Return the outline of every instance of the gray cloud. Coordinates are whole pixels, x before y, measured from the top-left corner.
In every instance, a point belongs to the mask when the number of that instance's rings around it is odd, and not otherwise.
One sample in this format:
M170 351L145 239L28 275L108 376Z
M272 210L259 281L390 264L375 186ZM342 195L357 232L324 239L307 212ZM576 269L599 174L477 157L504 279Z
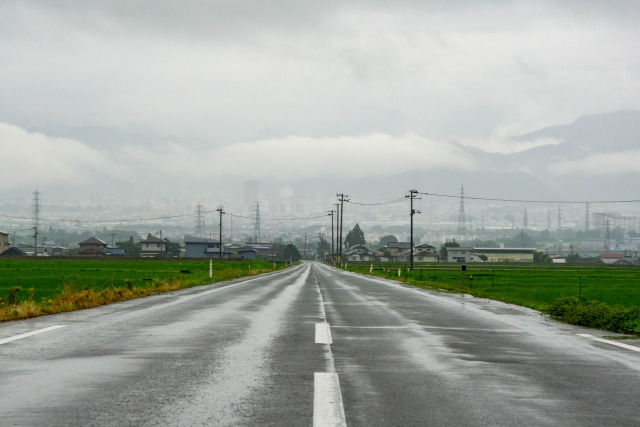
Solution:
M636 24L640 9L636 1L617 2L615 7L601 1L528 2L320 1L193 1L185 2L77 1L3 1L0 12L0 120L30 128L53 126L142 126L161 136L199 137L214 146L298 136L321 139L382 133L397 137L410 133L433 138L470 138L491 141L546 125L567 122L583 114L640 107L640 34Z

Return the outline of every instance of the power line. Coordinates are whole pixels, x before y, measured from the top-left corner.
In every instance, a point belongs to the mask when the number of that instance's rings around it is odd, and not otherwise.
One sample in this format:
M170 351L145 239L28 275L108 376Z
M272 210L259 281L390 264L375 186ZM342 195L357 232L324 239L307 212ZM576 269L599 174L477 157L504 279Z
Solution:
M385 202L369 203L354 202L349 200L345 200L345 202L351 203L351 204L367 206L382 205L394 204L395 203L403 202L407 199L403 198L398 198L400 199L396 199L389 201Z
M326 214L322 214L324 215L320 215L308 217L284 218L260 218L261 221L292 221L310 219L323 218L327 216ZM255 216L245 216L234 214L229 214L234 216L234 217L250 219L255 220Z
M0 202L14 201L17 200L25 200L30 198L28 197L19 197L21 198L8 199L4 199L0 200Z
M153 217L130 219L101 219L89 220L67 219L54 219L40 218L40 221L57 222L77 222L84 223L107 222L129 222L142 221L164 219L170 219L174 218L187 217L197 215L196 212L192 214L170 215L157 217ZM33 217L25 217L9 215L0 214L0 217L12 218L17 219L22 219L33 220ZM216 212L215 210L211 211L201 211L201 214Z
M593 203L602 204L629 203L636 203L640 202L640 199L636 200L624 200L592 201L587 202L585 201L573 201L551 200L535 200L513 199L489 198L464 196L465 199L477 200L492 201L512 202L529 203L546 203L555 204L559 203L564 204L578 204ZM462 198L458 195L449 195L433 193L426 193L422 192L418 194L430 196L452 198Z

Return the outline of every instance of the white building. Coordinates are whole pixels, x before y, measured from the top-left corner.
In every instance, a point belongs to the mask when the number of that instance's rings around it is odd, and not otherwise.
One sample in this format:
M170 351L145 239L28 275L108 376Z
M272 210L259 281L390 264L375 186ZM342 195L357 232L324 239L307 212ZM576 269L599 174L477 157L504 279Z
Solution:
M143 257L163 257L166 253L166 243L158 237L153 236L141 241L142 246L141 255Z
M0 232L0 253L4 252L5 250L9 249L10 246L9 241L9 235L8 233Z

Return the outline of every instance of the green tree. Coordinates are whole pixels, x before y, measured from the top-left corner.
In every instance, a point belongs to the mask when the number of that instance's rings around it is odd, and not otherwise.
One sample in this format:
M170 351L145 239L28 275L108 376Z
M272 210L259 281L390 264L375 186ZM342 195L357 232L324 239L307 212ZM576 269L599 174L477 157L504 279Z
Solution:
M295 262L299 261L302 257L295 245L291 244L288 244L283 248L282 253L282 257L285 261L289 261L290 260L294 262Z
M524 247L529 248L535 248L537 245L536 241L526 233L521 232L511 238L501 239L505 246L505 248L520 248Z
M352 230L350 230L346 237L344 242L346 247L352 247L358 245L366 245L366 242L364 233L357 223Z
M168 257L179 257L181 253L181 247L179 243L177 242L170 242L169 238L164 238L166 249L166 254L164 254Z
M454 239L451 241L446 241L441 247L440 252L441 260L443 260L443 261L447 259L447 249L445 248L452 247L460 247L460 244Z
M565 257L567 263L579 263L581 259L580 255L577 253L573 253L575 254L570 254Z
M320 260L324 260L325 256L330 256L331 254L331 249L328 241L321 235L318 242L317 243L317 253L318 257Z
M380 238L379 245L381 248L389 243L397 243L398 241L398 239L393 235L388 235Z
M142 247L141 242L134 242L132 235L129 240L122 242L115 242L116 247L121 248L125 248L127 257L139 257L141 253Z
M546 254L542 252L536 251L534 251L534 263L551 263L552 261L550 257Z

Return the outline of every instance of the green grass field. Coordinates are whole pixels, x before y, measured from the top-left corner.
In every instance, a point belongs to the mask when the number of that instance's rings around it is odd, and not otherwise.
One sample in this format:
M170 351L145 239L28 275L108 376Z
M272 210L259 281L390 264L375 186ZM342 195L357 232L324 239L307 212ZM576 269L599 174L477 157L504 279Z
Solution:
M490 298L543 310L547 308L548 304L560 297L582 295L589 300L594 300L611 305L640 306L640 268L632 267L557 265L486 265L476 265L470 264L465 274L465 291L477 296ZM461 274L460 265L435 264L426 266L420 266L414 271L402 271L402 281L421 287L439 289L456 292L460 290ZM372 274L392 279L398 279L397 269L401 266L397 266L391 271L374 270ZM369 265L348 265L348 270L369 274ZM469 275L473 275L473 285L469 281Z
M172 278L184 278L189 285L195 285L249 275L249 265L252 270L265 270L274 268L272 263L258 260L213 262L213 278L209 279L209 261L181 260L150 260L104 259L97 260L59 259L26 259L0 260L0 297L6 297L10 289L16 287L22 288L21 297L26 296L26 291L32 287L35 291L34 300L52 299L61 293L65 286L81 291L87 288L96 291L125 286L127 279L135 288L144 288ZM189 270L191 274L183 274L180 270ZM144 278L156 280L148 281Z

